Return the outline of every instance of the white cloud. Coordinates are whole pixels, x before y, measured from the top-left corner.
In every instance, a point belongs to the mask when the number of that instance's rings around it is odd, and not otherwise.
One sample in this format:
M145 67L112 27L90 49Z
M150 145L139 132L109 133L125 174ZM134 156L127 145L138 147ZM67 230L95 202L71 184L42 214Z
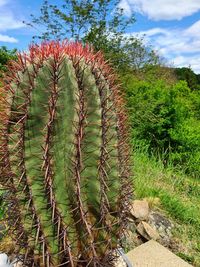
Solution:
M1 7L7 4L8 2L9 4L9 0L0 0L0 7Z
M131 12L138 12L144 15L148 16L148 18L155 20L180 20L185 17L193 14L199 11L200 9L200 0L146 0L121 0L120 4L118 5L123 8L124 8L125 13L128 17L129 16Z
M19 41L16 39L16 38L8 36L9 35L4 35L0 34L0 42L16 43Z
M8 13L6 14L1 15L1 11L0 13L0 31L3 32L8 31L6 30L18 29L24 27L24 24L20 21L16 20L11 13L9 15Z
M124 13L128 16L131 16L132 12L131 6L128 0L121 0L118 6L118 7L123 9Z
M0 42L5 42L16 43L17 41L17 39L13 37L8 36L7 31L12 30L19 29L23 27L24 27L24 25L21 20L20 20L15 17L15 13L13 9L12 10L12 5L14 2L14 0L0 0ZM2 34L3 33L5 34Z
M200 32L200 20L196 22L185 31L186 34L193 36L198 36Z
M150 44L163 56L171 62L176 66L184 66L188 67L190 64L195 72L200 73L200 33L199 35L200 29L200 20L195 23L189 27L185 29L179 28L154 28L144 31L132 33L134 35L145 36L144 38L145 42Z
M200 74L200 54L192 56L178 56L173 59L173 62L175 66L183 67L187 67L190 66L194 71L195 72L199 74Z

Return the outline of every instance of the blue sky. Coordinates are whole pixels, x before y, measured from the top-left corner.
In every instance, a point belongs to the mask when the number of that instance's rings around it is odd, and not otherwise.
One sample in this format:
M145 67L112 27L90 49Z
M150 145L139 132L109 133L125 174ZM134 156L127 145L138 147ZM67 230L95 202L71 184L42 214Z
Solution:
M121 0L120 6L124 8L125 15L129 17L131 13L134 13L137 20L135 24L129 29L129 34L141 36L145 35L144 41L148 44L151 44L163 57L167 59L169 63L175 66L190 66L196 73L200 73L200 0ZM32 37L35 33L33 29L27 27L21 22L24 20L29 21L31 13L38 14L43 0L0 0L0 46L5 45L10 48L17 48L21 50L27 49L28 45L31 41Z

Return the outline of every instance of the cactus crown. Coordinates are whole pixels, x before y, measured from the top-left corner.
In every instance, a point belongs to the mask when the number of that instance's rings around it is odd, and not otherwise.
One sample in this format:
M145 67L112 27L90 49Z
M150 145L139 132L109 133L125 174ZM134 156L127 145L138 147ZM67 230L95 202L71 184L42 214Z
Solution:
M126 116L123 110L123 102L111 68L104 60L103 56L100 52L95 54L89 46L83 47L80 43L56 42L51 42L31 46L28 53L19 54L17 62L13 62L5 81L6 101L9 110L3 124L1 153L3 153L4 177L3 183L8 187L10 192L9 197L10 205L9 219L12 223L11 232L18 244L25 263L32 266L110 266L112 252L117 246L126 226L126 214L131 196L128 137L126 123Z

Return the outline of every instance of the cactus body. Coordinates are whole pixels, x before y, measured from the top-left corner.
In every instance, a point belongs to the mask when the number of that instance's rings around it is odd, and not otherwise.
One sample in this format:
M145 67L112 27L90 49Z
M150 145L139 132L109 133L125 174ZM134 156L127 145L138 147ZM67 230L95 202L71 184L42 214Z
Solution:
M131 196L130 174L129 167L129 151L127 140L126 116L122 108L123 103L111 69L105 62L101 53L94 54L89 47L82 47L80 43L56 42L52 42L30 47L29 53L19 55L18 63L14 63L5 81L5 88L7 92L7 105L9 109L2 131L4 140L1 151L4 151L3 163L4 167L4 183L10 190L11 213L8 218L12 221L11 233L19 245L25 263L29 266L109 266L113 250L116 248L126 226L126 214Z

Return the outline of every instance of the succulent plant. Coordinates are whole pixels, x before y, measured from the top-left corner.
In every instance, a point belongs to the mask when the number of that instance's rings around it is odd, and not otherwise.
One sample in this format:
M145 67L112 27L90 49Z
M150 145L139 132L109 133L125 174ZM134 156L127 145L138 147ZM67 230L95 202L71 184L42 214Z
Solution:
M5 103L7 112L4 111L4 122L1 127L1 144L3 185L9 190L8 198L9 204L8 220L11 226L10 232L19 248L19 252L27 266L112 266L113 252L117 247L126 228L129 205L132 194L132 189L130 172L128 135L126 115L123 108L124 105L115 76L110 66L105 61L101 52L94 53L89 46L83 47L80 43L58 42L54 41L31 46L28 52L18 55L18 60L12 63L5 80L4 88L6 92Z

